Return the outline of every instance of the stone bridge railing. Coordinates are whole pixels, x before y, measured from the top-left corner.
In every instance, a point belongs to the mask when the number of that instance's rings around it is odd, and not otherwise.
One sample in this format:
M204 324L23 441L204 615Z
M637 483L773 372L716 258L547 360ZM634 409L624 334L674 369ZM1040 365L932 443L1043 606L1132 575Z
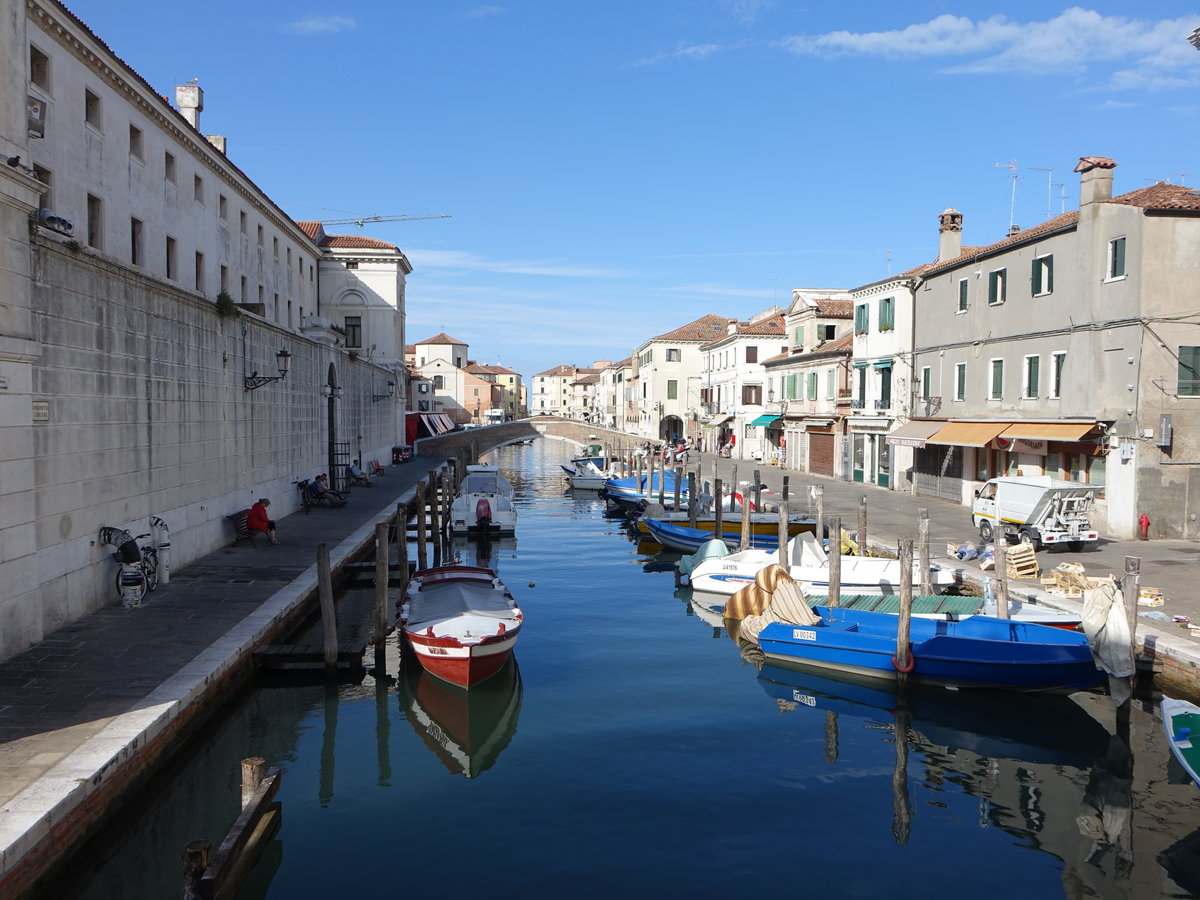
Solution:
M583 447L591 443L600 443L613 450L630 449L641 444L644 438L566 418L545 416L454 432L418 440L414 448L417 454L429 456L462 457L478 459L480 455L496 447L541 435L561 439Z

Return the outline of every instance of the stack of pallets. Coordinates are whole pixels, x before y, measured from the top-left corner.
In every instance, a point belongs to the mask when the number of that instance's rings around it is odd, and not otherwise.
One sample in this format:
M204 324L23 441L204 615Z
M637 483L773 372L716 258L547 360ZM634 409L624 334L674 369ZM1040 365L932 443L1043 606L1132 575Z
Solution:
M1007 578L1019 580L1033 578L1037 578L1039 570L1034 548L1027 544L1020 544L1008 549L1006 558L1007 566Z
M1071 598L1082 598L1084 592L1104 584L1114 584L1115 580L1112 575L1097 577L1090 577L1085 574L1084 565L1076 563L1062 563L1041 578L1041 582L1047 589L1051 593Z

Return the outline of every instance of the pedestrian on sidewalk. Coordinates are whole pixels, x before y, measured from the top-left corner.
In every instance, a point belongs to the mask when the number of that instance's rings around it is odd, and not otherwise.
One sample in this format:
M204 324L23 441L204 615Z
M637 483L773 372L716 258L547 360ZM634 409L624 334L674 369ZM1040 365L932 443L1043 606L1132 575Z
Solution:
M267 510L271 500L267 498L260 498L250 509L247 518L247 529L251 532L265 533L271 544L279 544L276 534L276 522L270 519Z

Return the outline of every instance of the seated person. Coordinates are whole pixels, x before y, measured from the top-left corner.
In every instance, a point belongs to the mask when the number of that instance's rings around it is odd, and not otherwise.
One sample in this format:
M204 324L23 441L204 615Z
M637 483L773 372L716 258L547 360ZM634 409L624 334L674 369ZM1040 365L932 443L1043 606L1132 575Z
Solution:
M264 533L272 544L280 544L276 536L276 523L268 517L267 507L271 504L268 498L261 498L250 508L247 518L247 527L250 532L257 532Z
M339 505L344 505L345 501L344 497L338 492L332 489L329 485L328 475L322 472L312 483L312 491L313 495L316 499L327 498Z
M354 459L348 470L351 480L351 485L359 485L367 487L373 487L365 474L360 467L358 459Z

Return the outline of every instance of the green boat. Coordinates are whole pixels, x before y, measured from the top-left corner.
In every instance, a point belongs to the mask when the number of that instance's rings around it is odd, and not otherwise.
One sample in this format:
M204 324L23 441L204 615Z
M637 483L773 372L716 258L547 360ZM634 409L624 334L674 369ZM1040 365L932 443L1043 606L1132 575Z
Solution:
M1194 781L1200 786L1200 777L1196 774L1200 768L1200 707L1190 702L1163 696L1161 703L1161 712L1167 736L1172 752Z

